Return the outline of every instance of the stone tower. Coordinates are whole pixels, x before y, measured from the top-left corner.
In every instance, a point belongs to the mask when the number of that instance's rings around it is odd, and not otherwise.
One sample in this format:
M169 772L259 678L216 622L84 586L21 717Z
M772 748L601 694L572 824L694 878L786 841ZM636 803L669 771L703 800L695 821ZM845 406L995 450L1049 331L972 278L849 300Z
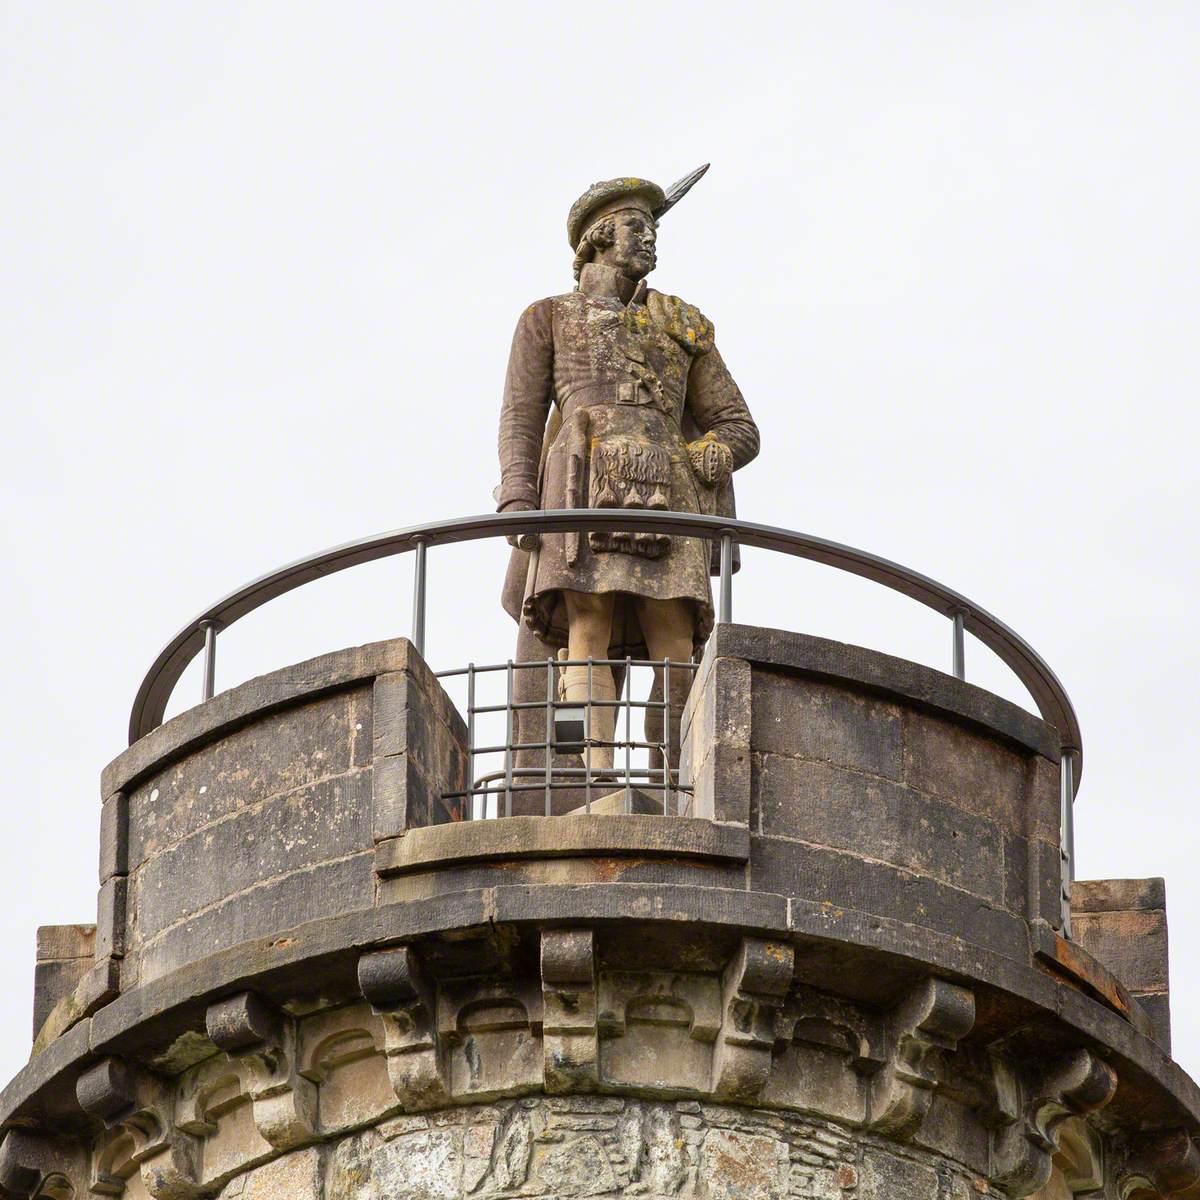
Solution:
M1159 880L1076 883L1068 938L1060 895L1060 735L1043 720L958 678L871 651L784 631L721 623L710 640L683 714L680 812L591 812L470 820L452 797L468 785L468 724L410 641L396 640L334 653L239 685L144 734L103 771L97 924L39 931L32 1058L1 1095L0 1189L6 1197L186 1200L482 1200L637 1196L655 1200L976 1200L1018 1197L1150 1200L1200 1189L1200 1091L1170 1057L1163 883Z

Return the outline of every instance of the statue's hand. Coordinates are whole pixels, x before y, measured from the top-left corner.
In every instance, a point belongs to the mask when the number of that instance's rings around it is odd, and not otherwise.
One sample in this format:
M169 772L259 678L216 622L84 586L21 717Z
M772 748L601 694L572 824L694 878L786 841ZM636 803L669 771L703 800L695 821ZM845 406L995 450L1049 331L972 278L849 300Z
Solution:
M692 467L696 477L711 488L725 483L730 479L733 467L732 451L709 434L703 438L688 444L687 449Z
M520 534L509 534L506 539L511 546L527 552L531 552L540 546L540 535L535 532L529 532ZM534 511L538 511L538 507L528 501L516 500L505 506L503 511L508 513Z

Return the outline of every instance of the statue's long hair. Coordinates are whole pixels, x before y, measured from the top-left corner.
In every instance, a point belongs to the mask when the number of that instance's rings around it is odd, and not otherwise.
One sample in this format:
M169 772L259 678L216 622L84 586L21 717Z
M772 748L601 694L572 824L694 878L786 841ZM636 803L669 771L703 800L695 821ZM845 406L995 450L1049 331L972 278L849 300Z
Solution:
M602 218L590 227L583 236L576 251L573 266L573 273L577 285L584 266L593 260L597 251L610 247L615 241L615 220L611 216Z

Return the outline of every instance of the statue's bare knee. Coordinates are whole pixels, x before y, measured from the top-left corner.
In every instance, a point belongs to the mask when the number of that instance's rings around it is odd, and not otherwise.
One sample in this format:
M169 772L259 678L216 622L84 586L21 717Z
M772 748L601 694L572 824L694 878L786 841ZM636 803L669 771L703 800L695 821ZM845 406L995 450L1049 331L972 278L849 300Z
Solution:
M568 617L568 652L570 658L607 658L609 649L615 596L611 593L592 593L565 591L563 595Z
M689 662L692 656L695 626L695 609L692 601L681 599L661 600L642 597L637 600L638 619L645 637L650 658L658 660L667 659L678 662Z

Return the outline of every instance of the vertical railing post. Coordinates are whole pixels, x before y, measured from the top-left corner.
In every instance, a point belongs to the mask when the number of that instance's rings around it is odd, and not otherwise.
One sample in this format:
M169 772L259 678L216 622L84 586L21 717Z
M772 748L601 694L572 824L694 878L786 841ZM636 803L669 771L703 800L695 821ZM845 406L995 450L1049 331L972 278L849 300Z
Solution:
M584 763L585 799L585 813L590 815L592 798L592 781L591 762L593 754L592 738L593 722L593 658L589 655L587 662L587 692L584 729L585 735Z
M467 720L468 782L470 811L468 819L475 819L476 794L475 771L475 683L475 667L473 661L468 664L467 681ZM486 819L488 796L485 784L485 790L481 798L480 805L479 819Z
M625 790L624 809L626 814L631 814L633 810L631 779L632 733L632 657L627 654L625 662L625 677L624 681L625 703Z
M669 657L664 660L663 671L664 682L663 689L664 706L663 711L664 742L663 777L663 816L668 815L669 803L673 795L672 786L673 780L670 762L672 744L670 727L671 723L671 661Z
M1061 760L1061 898L1062 930L1065 937L1071 938L1071 913L1072 885L1075 877L1074 798L1074 772L1075 750L1064 747Z
M956 610L952 615L953 644L952 649L952 666L954 678L965 680L965 613L961 610Z
M215 692L216 645L217 635L220 629L220 622L206 619L199 622L199 627L204 633L204 650L202 688L202 700L206 701L212 698Z
M547 817L552 815L552 776L554 752L554 710L555 688L554 659L549 656L546 661L546 702L545 725L544 812Z
M734 540L731 532L722 532L720 544L720 575L718 621L727 624L732 622L732 585Z
M418 652L424 656L425 650L426 599L426 541L424 537L415 537L414 587L411 641Z
M514 701L514 669L513 660L508 660L506 670L506 734L504 768L504 817L511 817L513 801L514 732L515 726L513 705Z

